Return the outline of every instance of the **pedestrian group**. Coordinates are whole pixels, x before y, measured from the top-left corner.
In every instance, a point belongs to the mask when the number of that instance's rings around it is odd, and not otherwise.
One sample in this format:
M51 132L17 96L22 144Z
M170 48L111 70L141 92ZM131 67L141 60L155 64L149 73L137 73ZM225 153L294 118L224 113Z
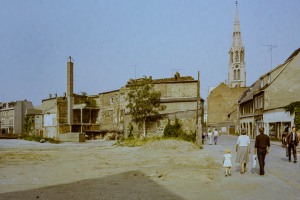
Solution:
M264 128L260 126L259 131L260 134L256 136L255 140L254 151L252 156L252 160L253 168L255 168L258 159L259 169L259 173L262 177L265 173L264 166L265 168L265 156L269 153L270 149L270 139L268 135L264 134ZM242 129L240 135L237 140L236 147L237 156L235 161L241 165L241 169L240 174L244 174L247 170L246 166L249 161L249 154L251 153L250 138L246 133L246 129ZM286 137L286 141L287 155L290 163L293 154L293 162L297 164L297 147L299 143L299 137L296 132L296 127L293 125L292 130ZM223 166L225 169L225 176L231 176L232 158L231 154L230 149L225 149L225 153L223 157ZM208 136L209 145L212 145L214 139L215 146L217 144L218 136L218 132L216 128L213 132L209 131Z

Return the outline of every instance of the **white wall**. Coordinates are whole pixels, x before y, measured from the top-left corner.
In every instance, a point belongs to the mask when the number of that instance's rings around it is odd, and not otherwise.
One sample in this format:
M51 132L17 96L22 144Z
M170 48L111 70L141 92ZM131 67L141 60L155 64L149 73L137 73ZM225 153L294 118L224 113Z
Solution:
M276 109L278 110L266 111L263 115L264 123L282 122L287 122L291 121L292 122L294 118L295 117L291 116L289 112L285 112L283 109Z
M44 117L44 127L51 126L56 126L57 122L56 124L56 114L45 114Z

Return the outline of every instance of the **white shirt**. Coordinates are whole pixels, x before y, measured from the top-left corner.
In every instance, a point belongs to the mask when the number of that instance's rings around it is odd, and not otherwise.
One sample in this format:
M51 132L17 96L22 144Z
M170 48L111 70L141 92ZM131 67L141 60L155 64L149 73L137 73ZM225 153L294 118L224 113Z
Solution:
M292 138L294 142L295 140L295 133L293 131L293 138Z
M237 144L237 145L242 146L248 146L250 144L250 140L249 136L245 135L241 135L238 137Z
M214 136L218 136L218 131L214 130L216 131L213 132Z

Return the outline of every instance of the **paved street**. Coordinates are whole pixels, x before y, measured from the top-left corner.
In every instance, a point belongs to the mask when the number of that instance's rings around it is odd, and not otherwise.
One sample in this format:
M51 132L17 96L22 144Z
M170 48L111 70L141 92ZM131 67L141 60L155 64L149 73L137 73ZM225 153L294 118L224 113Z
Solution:
M235 145L237 140L237 136L225 135L219 136L219 141L217 145L207 145L207 141L205 141L204 149L209 150L214 157L219 158L219 163L222 164L222 157L225 148L231 149L233 160L232 177L225 177L223 171L219 174L224 177L220 182L215 183L216 191L220 191L230 199L282 199L300 199L300 163L289 163L288 159L285 155L285 149L282 147L280 142L271 142L271 149L266 158L266 164L265 168L266 174L260 177L259 173L258 162L256 170L252 168L252 158L251 160L247 167L247 171L243 176L239 173L241 168L239 164L235 163L236 154L235 149ZM252 156L254 143L252 139L250 159ZM242 195L243 192L246 195Z

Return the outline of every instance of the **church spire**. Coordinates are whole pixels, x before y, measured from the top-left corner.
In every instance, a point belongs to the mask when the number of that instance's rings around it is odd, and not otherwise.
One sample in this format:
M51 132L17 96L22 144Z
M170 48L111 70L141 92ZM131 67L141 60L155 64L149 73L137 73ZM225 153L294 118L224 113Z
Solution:
M246 70L244 58L245 53L244 48L242 43L242 39L241 35L239 18L238 13L238 1L236 1L236 6L234 22L234 28L232 41L232 45L229 51L229 56L230 58L228 72L228 86L232 88L237 86L240 87L246 87Z
M241 36L240 25L238 13L238 1L236 1L236 9L235 13L234 26L233 38L233 42L232 46L242 46L242 40Z

